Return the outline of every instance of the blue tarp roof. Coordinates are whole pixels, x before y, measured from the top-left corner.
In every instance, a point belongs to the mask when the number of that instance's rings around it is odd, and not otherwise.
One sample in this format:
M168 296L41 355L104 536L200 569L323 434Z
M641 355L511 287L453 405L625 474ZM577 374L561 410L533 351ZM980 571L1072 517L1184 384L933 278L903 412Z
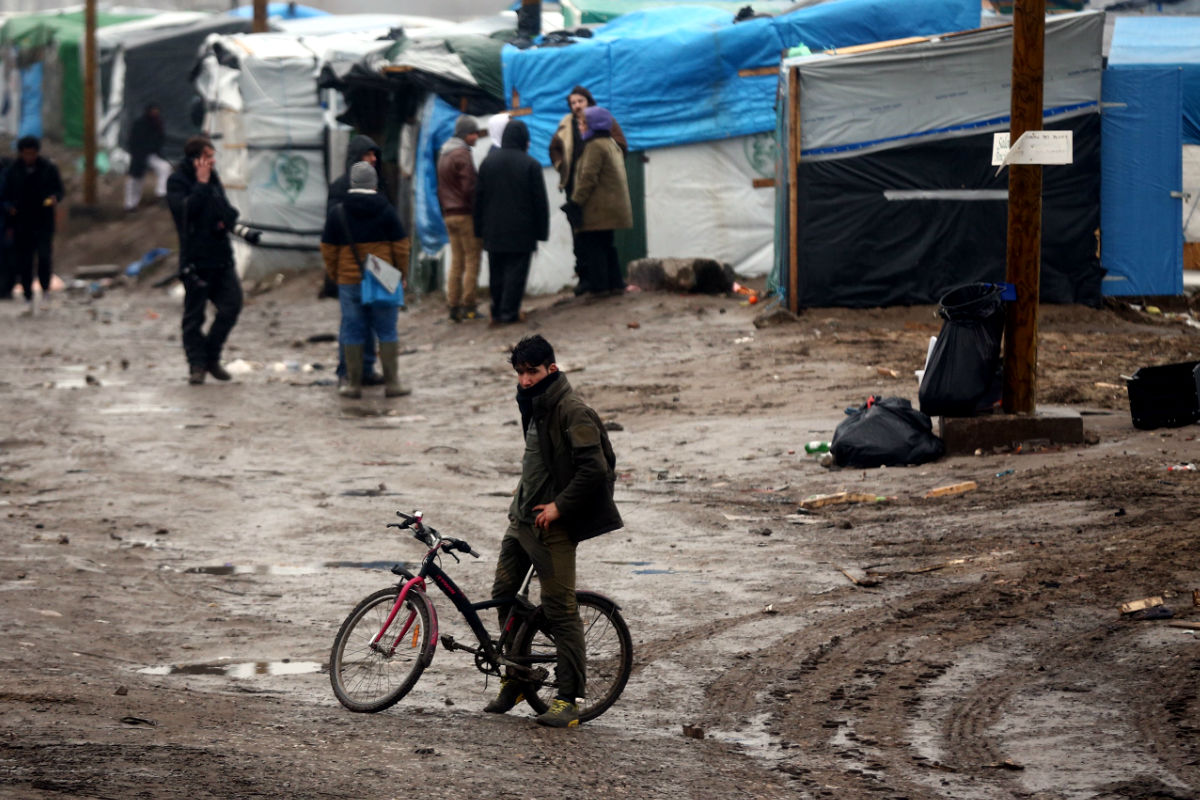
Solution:
M330 15L329 12L296 3L282 2L271 2L266 5L268 18L298 19ZM243 5L228 12L230 15L245 18L253 18L253 5Z
M1108 63L1110 70L1151 65L1180 67L1182 73L1183 111L1183 137L1185 143L1200 144L1200 17L1173 16L1165 17L1143 16L1117 17L1115 22Z
M549 164L547 147L561 117L567 112L566 95L575 84L586 86L600 104L610 109L622 126L633 151L774 131L777 68L784 50L802 43L817 50L977 28L980 22L980 3L976 0L835 0L779 16L734 23L728 13L698 5L636 11L597 29L595 37L567 46L521 50L507 45L502 53L505 96L510 102L516 92L519 108L533 108L523 119L531 130L530 154ZM757 74L739 75L741 70L757 70Z

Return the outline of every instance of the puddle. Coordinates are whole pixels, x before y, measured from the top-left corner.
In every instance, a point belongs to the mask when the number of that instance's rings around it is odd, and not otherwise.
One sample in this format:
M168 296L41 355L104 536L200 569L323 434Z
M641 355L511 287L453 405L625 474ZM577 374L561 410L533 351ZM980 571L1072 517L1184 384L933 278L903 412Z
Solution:
M141 416L151 414L170 414L182 411L180 407L132 403L130 404L120 404L98 409L96 413L102 415ZM119 385L114 382L110 385Z
M183 569L183 574L232 575L264 575L291 576L315 574L331 568L346 568L372 570L389 570L399 562L388 560L363 562L343 561L331 561L307 565L240 565L228 564L216 566L200 566Z
M633 574L638 575L670 575L679 574L676 570L670 569L641 569L637 570L633 570Z
M647 566L654 562L648 561L602 561L601 563L612 565L625 566ZM510 493L505 493L505 496L511 496Z
M178 675L201 676L211 675L232 678L250 678L258 676L280 676L309 674L324 671L326 665L313 661L270 661L176 665L162 665L145 667L136 671L140 674L159 676Z

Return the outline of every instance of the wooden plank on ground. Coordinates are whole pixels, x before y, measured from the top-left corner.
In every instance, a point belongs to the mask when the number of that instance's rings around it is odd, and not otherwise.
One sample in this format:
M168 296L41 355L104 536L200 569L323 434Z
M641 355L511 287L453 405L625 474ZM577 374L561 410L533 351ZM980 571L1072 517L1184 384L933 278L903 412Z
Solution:
M1119 607L1120 613L1126 614L1152 607L1163 605L1165 600L1160 596L1153 596L1123 603Z

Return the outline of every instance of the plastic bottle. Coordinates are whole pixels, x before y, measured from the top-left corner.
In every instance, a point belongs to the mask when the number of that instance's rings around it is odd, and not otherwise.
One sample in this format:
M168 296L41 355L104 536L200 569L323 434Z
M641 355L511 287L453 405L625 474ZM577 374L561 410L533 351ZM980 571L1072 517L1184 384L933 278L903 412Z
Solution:
M828 452L830 448L830 443L826 441L819 441L815 440L806 443L804 447L806 453L810 454L823 453Z

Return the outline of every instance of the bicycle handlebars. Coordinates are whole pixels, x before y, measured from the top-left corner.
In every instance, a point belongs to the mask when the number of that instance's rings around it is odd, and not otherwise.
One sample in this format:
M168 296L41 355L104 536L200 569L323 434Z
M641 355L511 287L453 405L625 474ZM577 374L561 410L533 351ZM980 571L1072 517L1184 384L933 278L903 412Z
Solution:
M401 529L411 529L415 538L432 548L440 548L450 551L456 550L470 555L476 558L481 558L480 554L472 549L468 543L462 540L443 536L436 529L423 525L423 512L416 510L411 516L397 510L396 515L404 520L404 524L390 523L386 527L395 527Z

